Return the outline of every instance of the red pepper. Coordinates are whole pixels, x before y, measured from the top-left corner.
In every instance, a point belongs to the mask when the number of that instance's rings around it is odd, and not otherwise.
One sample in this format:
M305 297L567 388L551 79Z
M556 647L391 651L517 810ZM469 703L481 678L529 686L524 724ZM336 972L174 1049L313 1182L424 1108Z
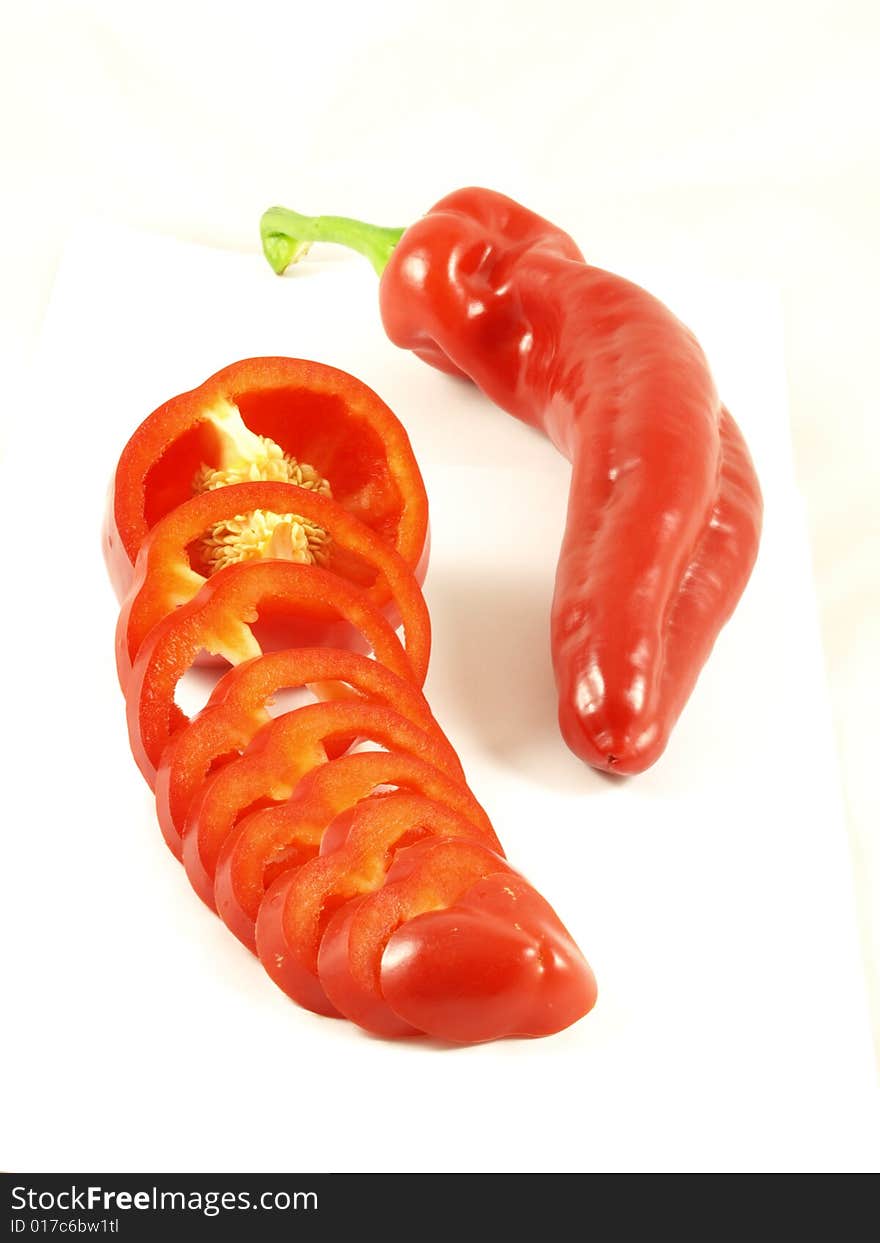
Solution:
M692 333L658 300L625 279L589 265L569 235L506 197L484 189L464 189L446 197L408 230L383 230L335 217L305 218L276 207L265 214L261 229L267 258L281 272L305 240L340 241L366 253L381 275L379 305L390 339L444 371L468 376L500 407L546 433L572 464L571 492L552 609L552 643L562 734L575 753L597 767L620 773L641 772L658 758L722 627L743 592L757 554L762 514L761 492L746 446L733 420L718 398L705 357Z
M208 579L193 566L192 548L206 531L233 522L236 516L257 511L282 514L292 511L321 529L329 538L333 571L363 587L363 598L380 606L392 600L396 618L403 622L410 659L418 669L426 670L430 627L427 610L418 584L403 559L376 534L329 498L287 483L258 483L229 485L191 497L158 521L141 546L130 590L123 605L117 629L117 669L124 690L134 659L147 632L173 609L193 598ZM290 634L288 610L282 606L280 618L276 607L269 641L308 642L318 638L338 646L350 641L349 628L333 608L312 610L309 627L300 622L297 633ZM259 637L262 647L268 637L262 612Z
M499 853L503 853L488 818L462 779L457 780L422 758L397 750L364 752L343 756L320 765L300 780L289 800L252 813L237 822L220 847L214 878L215 907L229 928L249 947L254 947L254 925L265 893L277 876L313 856L317 842L322 855L340 847L349 829L344 817L383 786L402 788L443 805L471 825L471 835L487 842Z
M335 910L362 894L372 893L382 887L396 851L428 837L479 839L480 835L473 822L450 808L414 794L400 792L366 799L355 807L345 839L334 849L285 872L271 888L257 915L257 948L265 968L278 985L299 1004L318 1013L335 1014L318 979L318 955L324 930ZM485 841L490 851L498 843L490 829Z
M398 713L372 702L338 701L331 703L308 704L270 722L259 731L246 754L220 768L205 783L190 806L182 837L182 858L193 887L210 907L214 907L214 878L222 846L243 815L269 802L279 803L289 799L302 776L329 759L327 743L359 737L420 758L456 779L461 773L459 760L448 741L438 732L427 734ZM314 841L315 854L321 842Z
M376 661L351 652L326 648L302 648L269 653L230 669L216 685L205 708L186 727L173 734L161 754L155 784L158 817L165 839L175 855L180 858L182 833L188 811L201 785L220 763L243 752L259 730L272 719L268 707L277 693L324 681L342 682L370 699L393 709L427 732L443 737L420 690Z
M120 601L129 592L135 560L150 528L200 488L215 488L224 483L264 479L289 481L327 493L398 553L421 580L427 560L427 502L422 479L404 428L384 402L361 381L330 366L297 359L271 357L248 359L226 367L197 388L165 402L142 423L123 450L111 488L104 531L104 551L112 583Z
M157 765L170 738L188 719L173 699L177 684L203 650L220 655L233 666L262 653L250 627L266 601L295 615L325 615L328 605L360 631L380 662L399 676L420 685L424 678L429 639L421 635L418 647L423 659L415 669L392 627L360 591L337 576L315 567L268 559L231 566L212 576L189 603L181 606L154 627L140 646L126 689L129 736L135 760L149 784L154 785Z
M261 959L272 977L300 1003L323 1013L349 1012L363 1025L385 1032L425 1032L449 1040L482 1040L515 1032L543 1035L569 1025L592 1007L596 995L591 973L556 917L505 861L491 824L465 782L460 762L421 694L430 650L430 619L407 561L332 500L287 481L243 483L225 478L159 516L142 540L134 578L119 622L117 641L132 750L143 775L155 786L162 829L199 895ZM174 702L176 685L205 651L234 665L218 682L207 705L191 722ZM337 634L344 622L376 659L352 651L309 646L261 654L266 613L289 635ZM309 685L338 698L297 707L274 719L268 709L277 692ZM308 546L327 569L291 558L294 538ZM405 649L379 606L390 603L404 623ZM267 529L270 537L255 559L240 545ZM343 755L355 738L385 749ZM174 478L164 457L159 473L167 494Z
M318 953L318 977L330 1004L363 1027L383 1035L411 1035L420 1031L444 1040L474 1042L510 1035L547 1035L563 1029L591 1009L597 996L594 976L556 915L530 885L489 849L478 843L439 838L416 844L398 853L381 889L344 905L327 924ZM258 946L271 975L271 954L281 954L283 967L289 942L284 937L284 878L268 893L258 920Z

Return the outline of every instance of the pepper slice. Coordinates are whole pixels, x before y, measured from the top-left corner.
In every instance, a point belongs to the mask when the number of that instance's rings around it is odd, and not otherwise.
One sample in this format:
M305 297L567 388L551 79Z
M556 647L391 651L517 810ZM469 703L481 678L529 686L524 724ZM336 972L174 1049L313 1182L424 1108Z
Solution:
M139 553L131 589L122 608L117 629L117 668L123 690L141 643L154 625L174 609L192 599L207 581L207 575L198 571L191 548L204 533L249 512L284 514L294 510L328 535L333 553L328 559L333 572L363 585L365 597L378 607L390 600L396 605L395 619L403 622L409 654L416 668L427 668L427 652L422 648L431 630L426 606L417 582L401 556L366 526L329 498L285 483L243 483L204 492L184 502L158 522L144 542ZM307 642L319 638L325 646L345 646L350 640L351 628L338 624L338 614L331 606L322 613L316 606L308 624L301 622L296 639ZM271 611L269 625L261 614L258 636L262 647L277 641L279 634L290 641L284 605Z
M428 733L443 736L421 691L374 660L352 652L323 648L299 648L266 654L229 669L216 685L204 709L172 737L163 751L156 774L155 789L158 817L165 840L178 859L181 855L181 838L186 815L199 788L220 762L244 751L260 729L272 719L268 707L277 693L325 681L341 682L365 696L395 710Z
M503 854L488 818L463 780L455 780L434 766L408 753L379 751L346 755L322 765L301 779L289 801L257 811L245 817L226 838L220 851L214 879L214 897L218 913L233 933L250 948L255 948L255 922L267 890L279 875L309 858L318 842L321 857L345 847L350 827L344 813L358 811L377 788L393 786L445 807L472 827L470 835L486 842L496 853Z
M379 892L356 899L335 913L326 927L318 955L318 975L329 1002L350 1019L370 1031L387 1036L415 1035L422 1030L392 1011L384 997L381 978L382 958L387 942L399 926L428 910L447 908L475 882L493 874L513 875L513 870L504 859L478 842L441 839L427 843L420 843L400 852L389 870L384 887Z
M596 985L591 970L553 910L523 878L500 859L474 842L439 840L414 844L397 855L382 890L341 907L328 923L319 950L318 975L330 1003L346 1016L371 1031L391 1037L421 1033L452 1042L477 1042L513 1035L542 1036L560 1031L587 1013L596 1002Z
M251 628L266 600L297 614L324 613L328 605L361 632L378 660L402 678L422 684L430 640L424 635L418 649L425 654L416 671L390 624L364 596L362 592L332 573L310 566L275 560L252 562L223 569L209 579L194 598L157 624L142 643L127 686L126 701L129 736L134 757L147 782L153 787L157 766L168 741L189 719L173 700L177 684L203 650L223 656L233 666L262 653Z
M522 876L494 873L476 882L446 910L429 910L409 920L391 934L381 957L380 980L383 998L393 1013L433 1037L455 1042L474 1043L510 1036L540 1037L555 1034L583 1017L595 1005L597 990L593 973L571 937L545 899Z
M378 704L349 700L305 705L274 720L258 732L246 754L220 768L203 786L189 810L182 838L183 861L192 886L207 905L214 909L214 878L222 845L245 813L269 801L279 803L290 798L299 780L310 770L330 759L326 745L358 736L392 750L415 755L457 779L461 770L457 755L443 736L426 733L397 713Z
M122 452L110 491L102 543L111 580L120 602L130 589L135 558L151 527L201 487L215 487L225 479L286 479L327 486L334 500L397 551L408 566L422 578L427 556L428 508L423 482L405 430L388 406L361 381L333 367L300 359L270 357L247 359L224 368L195 389L168 400L143 421Z
M448 807L413 794L400 792L366 799L355 807L346 838L337 848L284 873L269 890L258 912L255 937L261 962L277 985L299 1004L320 1014L338 1014L318 979L318 955L323 932L334 911L352 899L382 888L396 851L427 837L471 840L479 836L472 822ZM489 847L495 844L494 833L486 836Z

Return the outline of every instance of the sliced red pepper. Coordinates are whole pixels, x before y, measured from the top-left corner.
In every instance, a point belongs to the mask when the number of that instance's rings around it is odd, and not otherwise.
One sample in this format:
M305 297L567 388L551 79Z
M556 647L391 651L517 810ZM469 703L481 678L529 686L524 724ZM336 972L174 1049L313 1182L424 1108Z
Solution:
M480 1042L510 1036L542 1037L554 1034L573 1024L592 1009L598 996L593 973L566 929L544 898L522 876L495 873L476 882L446 910L427 911L398 927L384 945L379 978L383 997L392 1013L435 1038L464 1043Z
M324 531L330 538L332 571L361 585L365 576L370 582L363 595L379 607L390 599L397 606L395 619L403 622L409 656L415 669L423 671L427 666L426 644L430 631L427 609L419 586L403 559L376 534L329 498L287 483L258 483L233 484L194 496L170 512L155 525L140 549L131 588L122 609L117 630L117 669L124 690L138 649L151 628L171 611L193 598L208 580L193 563L192 546L208 530L239 515L255 511L279 514L296 513ZM321 640L323 646L346 646L352 629L339 622L338 611L330 606L322 612L316 604L307 624L300 623L297 643ZM262 647L281 636L292 646L288 620L283 605L270 630L263 613L257 635Z
M324 615L329 605L362 633L378 660L402 678L422 683L425 668L415 669L388 621L365 599L362 592L335 575L315 567L269 559L227 567L211 577L193 599L157 624L142 643L128 682L126 697L129 735L134 758L150 786L154 784L156 769L168 740L189 720L173 699L177 684L203 650L223 656L233 666L262 653L250 627L266 601L289 610L295 616ZM426 636L420 636L419 649L427 654L429 642Z
M591 970L553 910L521 876L476 843L440 840L418 843L398 853L382 890L341 907L328 923L320 947L317 973L331 1005L361 1026L384 1035L411 1035L421 1032L440 1039L458 1042L478 1042L513 1035L541 1036L560 1031L587 1013L596 1002L596 986Z
M334 499L398 552L410 569L422 577L427 553L427 504L424 486L406 432L391 410L363 382L330 366L298 359L271 357L247 359L226 367L197 388L167 401L142 423L123 450L112 485L104 533L104 550L111 578L120 601L130 589L134 562L147 533L158 521L192 495L198 473L206 467L237 478L280 477L276 470L282 454L308 467L327 484ZM271 458L262 473L259 457Z
M413 794L400 792L366 799L356 806L345 839L336 849L283 873L269 890L259 910L256 928L257 948L264 967L279 987L299 1004L320 1014L337 1014L318 979L318 954L323 932L333 912L353 898L377 891L384 883L396 851L426 837L473 840L478 835L472 822L445 806ZM494 845L494 833L487 840Z
M178 858L181 853L181 835L189 807L208 774L221 763L245 749L261 727L272 718L267 707L277 693L325 681L341 682L365 696L395 710L427 732L443 736L422 694L412 683L405 681L375 660L347 651L324 648L300 648L265 654L230 669L216 685L204 709L184 728L177 731L164 748L156 774L155 789L159 822L168 845Z
M370 752L346 755L318 767L301 779L289 801L248 814L226 838L220 851L214 881L215 907L227 925L250 949L255 947L254 925L267 889L281 873L301 864L319 842L321 856L346 848L350 825L344 813L359 811L362 802L382 787L393 786L441 805L471 825L470 835L485 842L500 854L504 854L485 813L462 780L456 780L419 758L399 752Z
M349 700L305 705L270 722L257 734L246 754L220 768L203 786L190 808L183 834L183 860L192 886L208 906L214 907L214 879L220 852L226 839L246 812L268 802L280 803L290 798L299 780L313 768L328 761L327 743L358 736L392 750L414 755L458 779L461 765L451 745L441 736L424 732L399 714L376 703Z
M384 887L375 893L350 902L332 917L324 932L318 958L318 976L330 1003L341 1013L368 1030L384 1035L413 1035L422 1030L390 1009L382 991L381 970L385 946L393 933L408 920L433 909L446 909L475 882L498 872L510 878L514 871L502 857L477 842L440 839L401 850L389 871Z
M405 554L406 535L418 527L404 506L385 505L394 471L371 466L368 449L347 475L344 450L332 450L334 416L319 400L305 417L312 447L321 446L348 489L341 508L325 496L326 482L272 434L291 399L268 386L259 401L250 388L235 399L260 415L259 440L242 422L227 392L217 392L179 436L172 435L143 477L141 549L136 576L118 631L132 750L148 782L155 778L162 826L197 891L261 957L271 976L299 1002L322 1013L350 1012L365 1026L383 1032L427 1032L447 1040L480 1040L511 1033L546 1034L580 1018L595 998L591 974L551 910L506 863L487 817L466 785L460 763L420 692L431 648L429 618ZM205 709L191 723L173 700L178 681L205 652L236 665L217 685ZM351 651L304 646L262 655L267 617L284 625L285 642L340 634L375 652L375 661ZM306 685L353 697L303 705L273 720L267 709L274 693ZM133 495L137 492L137 457L175 424L165 407L141 428L126 451ZM109 560L126 576L116 519L121 495L117 489L108 535ZM356 737L388 750L340 755ZM387 619L390 612L404 620L406 650ZM381 544L391 533L389 514L402 556ZM198 486L186 477L194 464L208 474ZM247 451L256 444L265 461L247 463ZM363 504L371 531L352 517ZM228 442L243 460L230 462ZM306 556L330 569L296 561Z

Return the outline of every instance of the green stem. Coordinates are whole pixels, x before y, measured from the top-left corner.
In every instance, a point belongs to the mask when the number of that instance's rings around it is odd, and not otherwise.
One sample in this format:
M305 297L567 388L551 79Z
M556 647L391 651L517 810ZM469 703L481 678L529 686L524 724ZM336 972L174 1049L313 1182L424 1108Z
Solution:
M267 260L277 274L283 273L287 267L301 258L315 241L336 243L350 247L366 257L380 276L405 229L399 228L384 228L344 217L328 216L308 217L282 207L272 207L263 214L260 225L262 247Z

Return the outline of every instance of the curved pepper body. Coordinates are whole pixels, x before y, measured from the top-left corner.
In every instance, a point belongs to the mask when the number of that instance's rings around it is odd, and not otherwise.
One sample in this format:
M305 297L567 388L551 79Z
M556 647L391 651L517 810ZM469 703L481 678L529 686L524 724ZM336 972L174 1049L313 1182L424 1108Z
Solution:
M562 733L575 754L598 767L621 773L637 773L656 761L714 643L744 589L757 554L762 512L760 489L742 436L718 397L705 357L693 334L655 297L623 278L588 265L570 236L503 196L479 188L450 194L402 235L379 284L382 319L391 340L443 370L468 376L500 407L545 433L572 464L571 492L552 605L552 645Z

